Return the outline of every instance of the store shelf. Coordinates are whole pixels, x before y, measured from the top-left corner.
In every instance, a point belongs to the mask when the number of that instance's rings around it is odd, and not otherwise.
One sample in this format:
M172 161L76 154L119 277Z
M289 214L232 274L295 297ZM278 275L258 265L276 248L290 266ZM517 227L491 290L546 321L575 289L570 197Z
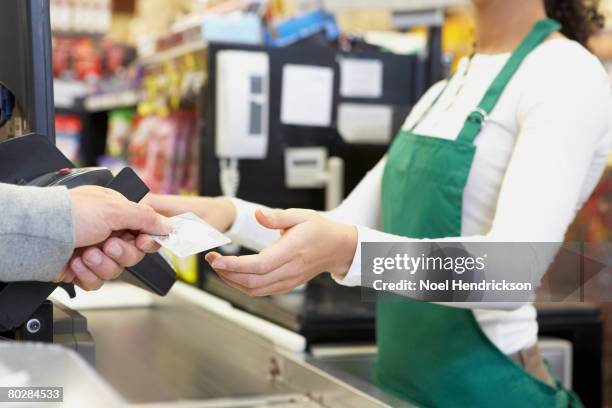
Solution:
M462 6L470 3L466 0L379 0L322 0L326 10L333 11L365 10L366 9L387 9L395 11L420 11L430 9L434 9L455 6Z
M78 101L87 95L87 87L85 83L81 81L71 80L54 80L54 100L55 108L69 110L74 109L79 106Z
M58 38L82 38L101 39L105 37L107 33L98 32L80 31L59 31L55 30L52 32L52 36Z
M196 52L203 51L207 48L207 42L203 40L199 40L194 42L185 44L163 51L155 53L149 56L142 57L137 60L137 63L144 65L155 64L181 57L190 53Z
M85 109L90 112L96 112L107 111L127 107L132 107L137 105L139 101L139 96L137 91L133 90L123 91L96 95L92 95L86 98L84 102Z

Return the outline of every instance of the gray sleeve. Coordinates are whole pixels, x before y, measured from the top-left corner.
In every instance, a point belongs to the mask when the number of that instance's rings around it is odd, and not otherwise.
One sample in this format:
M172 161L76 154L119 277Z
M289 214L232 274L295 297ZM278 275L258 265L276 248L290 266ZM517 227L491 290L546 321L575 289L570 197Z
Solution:
M46 188L17 186L0 184L0 281L51 281L72 256L74 243L72 204L67 189L63 187L50 187Z

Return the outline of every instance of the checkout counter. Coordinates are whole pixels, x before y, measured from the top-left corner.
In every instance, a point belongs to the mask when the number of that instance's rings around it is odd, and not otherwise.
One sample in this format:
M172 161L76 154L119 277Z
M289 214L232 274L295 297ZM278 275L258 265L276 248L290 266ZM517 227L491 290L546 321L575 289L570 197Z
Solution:
M178 281L164 298L120 282L108 284L97 292L81 293L74 299L70 299L61 291L54 293L54 298L77 310L86 318L88 330L95 342L95 370L128 405L161 407L410 407L407 403L377 387L372 378L376 352L373 340L373 303L361 302L350 297L361 296L359 289L343 299L327 289L325 281L316 281L303 291L267 298L242 298L238 292L225 292L225 297L233 297L230 301L209 292L218 283L211 279L207 284L207 292ZM557 339L543 339L540 344L543 353L558 377L565 378L566 385L571 386L572 369L589 361L583 350L572 350L570 341ZM545 330L551 330L549 318L557 321L557 334L568 329L560 326L558 312L544 308L539 319ZM580 321L593 328L584 318L592 312L584 304L571 325L575 326ZM574 352L579 358L573 368L566 358ZM353 317L342 323L353 304ZM219 285L217 292L228 289ZM586 331L575 334L584 338ZM597 397L597 391L588 397Z
M405 407L409 405L380 389L370 380L373 365L372 348L355 346L321 348L316 352L308 352L306 337L238 309L227 301L178 281L166 297L158 297L123 283L111 283L98 292L82 293L71 301L57 293L57 297L82 313L87 319L88 329L95 341L96 371L129 405L197 407ZM120 297L132 299L123 308ZM118 296L117 289L124 293Z

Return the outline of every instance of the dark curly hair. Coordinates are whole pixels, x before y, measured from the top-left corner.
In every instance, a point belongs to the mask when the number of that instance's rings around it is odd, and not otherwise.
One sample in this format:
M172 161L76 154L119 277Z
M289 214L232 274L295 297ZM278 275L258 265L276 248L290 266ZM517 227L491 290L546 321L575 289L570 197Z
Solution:
M561 32L567 37L578 42L586 47L589 37L604 27L604 17L599 11L599 0L544 0L546 10L548 17L557 21L562 25Z

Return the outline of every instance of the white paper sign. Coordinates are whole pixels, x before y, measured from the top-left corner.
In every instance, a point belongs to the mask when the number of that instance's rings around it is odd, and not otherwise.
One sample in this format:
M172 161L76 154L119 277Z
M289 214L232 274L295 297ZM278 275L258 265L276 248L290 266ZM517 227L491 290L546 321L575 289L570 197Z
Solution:
M333 87L334 73L331 68L322 67L286 64L283 69L283 73L281 109L281 121L286 125L330 127L332 118Z
M338 131L345 142L350 143L387 144L390 142L392 134L393 110L390 106L384 105L362 104L354 104L344 103L339 106L338 111Z
M340 82L340 93L342 97L365 98L380 98L383 94L383 65L382 61L374 59L363 59L345 58L340 61L341 75Z

